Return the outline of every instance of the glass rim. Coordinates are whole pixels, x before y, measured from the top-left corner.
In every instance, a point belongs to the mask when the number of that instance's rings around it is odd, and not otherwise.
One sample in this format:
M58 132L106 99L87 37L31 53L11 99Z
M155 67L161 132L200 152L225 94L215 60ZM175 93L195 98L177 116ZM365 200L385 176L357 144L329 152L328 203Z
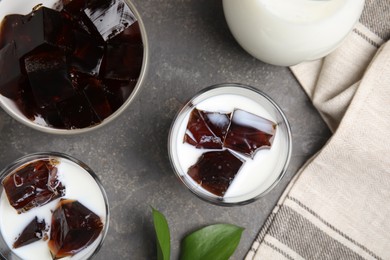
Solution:
M4 178L24 164L40 159L46 158L55 157L66 159L76 164L80 167L84 169L94 180L98 186L103 197L106 212L105 217L105 222L104 227L100 235L101 237L99 243L87 259L92 259L100 250L103 244L105 239L108 232L110 215L109 204L108 198L104 188L99 178L93 170L87 165L83 162L76 158L67 154L59 152L45 151L47 152L38 152L25 155L15 160L9 164L4 167L0 172L0 186ZM19 260L21 258L11 250L5 242L2 234L0 231L0 236L2 241L9 250L13 258ZM4 255L0 250L0 258Z
M168 135L168 155L171 166L176 176L186 188L202 200L218 206L228 206L226 207L245 205L253 202L268 194L282 179L286 172L291 159L292 149L292 137L291 128L287 118L281 108L275 101L262 91L251 86L239 83L222 83L209 86L199 91L183 105L181 109L180 108L173 119ZM287 154L281 170L278 176L275 180L269 187L259 194L251 198L235 202L227 202L222 199L224 198L211 196L206 194L199 189L194 189L194 185L188 182L185 177L186 173L180 175L180 170L174 157L174 147L173 143L178 139L173 136L175 128L180 126L178 120L181 116L185 115L195 107L194 101L200 98L210 91L218 89L227 89L230 88L239 88L254 92L266 100L277 112L281 118L286 130L287 146Z
M128 108L135 98L139 92L144 83L147 73L149 69L149 64L150 48L146 31L144 23L138 11L134 5L131 0L123 0L130 8L134 14L139 24L142 39L143 47L143 58L140 75L139 76L136 85L130 95L122 105L113 113L108 117L98 124L82 128L72 129L66 129L56 128L48 126L40 125L32 121L19 113L17 113L2 100L9 99L1 95L0 96L0 107L9 115L14 119L20 123L26 126L41 132L58 135L73 135L85 133L98 129L107 125L113 121L117 118Z

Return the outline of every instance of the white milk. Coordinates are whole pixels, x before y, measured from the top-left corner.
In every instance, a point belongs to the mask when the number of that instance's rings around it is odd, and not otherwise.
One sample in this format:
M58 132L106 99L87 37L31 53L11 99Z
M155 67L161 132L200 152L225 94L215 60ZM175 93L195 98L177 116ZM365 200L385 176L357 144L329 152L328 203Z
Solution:
M73 162L63 158L56 158L61 162L57 166L59 179L66 188L66 195L61 198L77 200L100 217L104 225L106 224L106 207L103 195L98 185L91 175L84 169ZM4 191L2 192L0 200L0 227L2 235L10 249L15 240L27 225L37 216L39 220L44 217L46 224L51 224L51 211L55 209L60 199L57 199L41 207L32 209L25 213L19 214L10 204ZM49 250L47 242L41 240L16 249L11 250L21 258L28 260L48 260L52 259ZM91 254L99 244L103 234L101 234L93 243L82 251L70 259L80 259ZM69 257L61 259L69 259Z
M303 61L316 59L324 56L334 50L348 34L358 20L363 9L364 4L364 0L238 0L223 0L223 4L226 20L233 35L243 48L258 59L272 64L286 66L293 65Z
M240 197L244 200L251 199L254 194L259 194L267 190L277 179L281 171L274 170L286 159L281 159L281 150L286 149L281 140L283 132L277 128L273 143L271 149L264 149L258 150L253 159L234 152L234 154L245 160L245 162L229 187L224 196L224 200L229 200L229 198ZM276 119L271 116L263 107L251 99L241 96L229 94L225 94L208 98L197 105L196 108L202 110L216 112L232 112L235 108L244 110L277 123ZM191 110L186 114L179 129L176 141L177 151L181 170L179 174L186 175L193 185L197 189L210 196L217 197L204 189L187 175L188 168L196 163L201 155L206 152L213 150L205 149L197 149L193 146L182 141L185 134Z
M276 17L280 18L293 23L310 23L319 21L326 18L330 16L343 6L348 0L271 0L273 1L262 0L261 2L264 7L268 12Z

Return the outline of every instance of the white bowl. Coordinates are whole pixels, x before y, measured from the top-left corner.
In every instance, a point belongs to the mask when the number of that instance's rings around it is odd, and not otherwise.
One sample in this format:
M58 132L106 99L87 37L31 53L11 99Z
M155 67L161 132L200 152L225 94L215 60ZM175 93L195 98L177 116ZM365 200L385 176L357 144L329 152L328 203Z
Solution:
M136 85L130 96L128 98L115 112L100 123L89 127L77 129L63 129L55 128L36 123L27 118L18 108L12 100L0 95L0 106L12 117L23 124L34 129L47 133L58 134L78 134L88 132L108 124L124 112L134 99L144 81L147 71L148 66L149 48L145 27L141 18L133 3L128 0L124 0L128 5L134 14L138 21L140 29L144 48L142 68ZM27 1L23 0L0 0L0 21L2 21L5 16L9 14L27 14L31 12L33 8L39 4L42 4L46 7L52 8L61 0L31 0Z

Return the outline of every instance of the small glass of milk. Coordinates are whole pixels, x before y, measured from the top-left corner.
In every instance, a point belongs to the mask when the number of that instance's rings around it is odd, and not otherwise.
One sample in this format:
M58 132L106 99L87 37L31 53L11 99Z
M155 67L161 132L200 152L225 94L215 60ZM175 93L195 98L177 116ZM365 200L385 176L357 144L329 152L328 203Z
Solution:
M364 0L239 0L223 0L223 6L226 20L231 31L238 42L248 53L265 62L276 65L287 66L298 64L303 61L314 60L323 57L338 47L343 40L353 28L361 15L364 5Z
M13 243L30 221L36 217L43 219L49 228L48 233L50 235L50 227L53 212L61 199L76 200L100 217L103 227L98 237L89 245L71 257L67 257L61 258L74 260L83 259L88 259L95 255L102 245L108 229L109 221L109 209L107 196L101 183L97 176L90 168L80 161L65 154L53 152L43 152L41 153L36 153L25 156L8 165L4 170L0 172L0 184L9 175L31 163L44 160L52 160L56 162L58 180L65 186L65 193L62 198L58 198L42 206L33 208L20 214L11 206L4 189L3 185L0 185L0 258L10 260L52 260L48 245L48 240L42 239L18 248L13 248Z
M291 154L291 133L289 124L284 114L277 104L265 94L253 87L239 84L233 84L229 83L212 86L205 89L196 94L178 113L174 120L169 133L168 143L169 157L174 171L177 176L187 188L200 198L211 203L224 206L243 205L254 201L263 196L273 188L283 177L288 165ZM198 159L206 152L210 152L210 149L199 149L183 141L187 130L187 126L191 113L195 108L199 110L220 113L231 113L236 110L242 110L271 121L276 124L276 131L274 136L272 145L270 149L261 149L256 152L253 158L241 155L230 149L223 148L219 151L229 150L244 162L227 189L223 196L218 196L206 190L189 176L188 171L191 166L197 163Z

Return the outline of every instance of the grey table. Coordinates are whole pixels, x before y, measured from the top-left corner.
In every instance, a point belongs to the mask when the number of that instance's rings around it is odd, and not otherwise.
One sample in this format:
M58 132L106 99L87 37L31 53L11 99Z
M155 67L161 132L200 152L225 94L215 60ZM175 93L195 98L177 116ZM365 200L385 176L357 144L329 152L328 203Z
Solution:
M172 259L178 259L181 239L188 233L203 226L216 223L230 223L242 226L246 229L233 259L243 259L257 233L289 181L303 163L323 145L330 136L330 132L293 76L287 68L277 67L265 64L253 58L241 49L228 30L223 13L221 0L133 0L143 18L150 42L150 66L146 81L134 102L122 115L111 124L91 133L74 136L57 136L41 133L24 126L9 117L4 111L0 110L0 169L24 154L40 151L57 151L66 153L83 161L96 171L106 189L111 209L111 221L109 231L104 244L96 259L155 259L156 254L154 233L150 206L157 208L166 215L171 228L172 250ZM170 165L167 154L167 137L171 122L176 113L183 103L204 87L222 82L237 82L254 86L270 95L283 109L291 124L293 135L293 151L291 163L284 179L273 191L261 199L249 205L229 208L214 206L202 201L193 195L176 179Z

